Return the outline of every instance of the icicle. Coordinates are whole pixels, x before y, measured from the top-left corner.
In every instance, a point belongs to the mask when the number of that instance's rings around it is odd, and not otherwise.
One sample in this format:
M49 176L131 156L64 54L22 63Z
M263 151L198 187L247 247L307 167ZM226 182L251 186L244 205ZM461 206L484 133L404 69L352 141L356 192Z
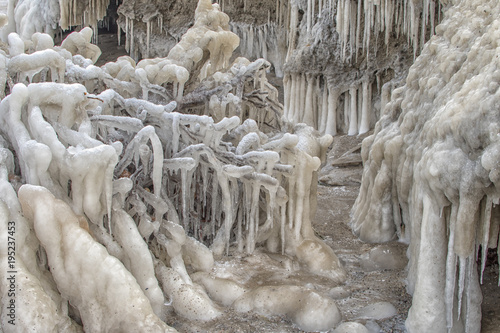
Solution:
M219 186L216 175L214 173L212 180L212 193L211 218L211 222L212 236L215 236L216 232L216 218L218 215L217 213L219 205L218 200L218 188Z
M371 105L370 86L370 82L367 77L362 83L362 113L360 125L359 134L363 134L369 131L370 127L370 117Z
M293 4L290 10L290 17L289 22L290 20L289 31L289 41L288 45L289 45L285 62L288 62L289 58L292 54L293 50L295 50L296 39L298 20L298 9L297 5Z
M134 56L134 20L131 20L130 25L130 32L131 30L130 37L130 49L129 53L133 59L137 61Z
M244 201L243 200L240 204L238 211L237 218L237 233L236 237L238 248L238 252L243 252L243 248L244 244L243 243L242 231L243 225L242 227L243 219L243 212L244 208L242 206Z
M322 96L321 111L321 116L319 119L319 129L320 133L325 134L326 134L327 123L328 117L328 110L329 112L328 105L328 89L327 84L325 79Z
M126 19L125 30L126 38L125 45L125 49L130 55L130 44L129 27L129 19L126 15L125 19Z
M311 29L314 26L315 22L316 15L315 14L315 8L316 0L312 0L311 3Z
M342 40L343 38L342 49L342 59L345 60L346 58L346 51L349 40L348 35L349 37L349 28L351 16L350 10L351 8L350 0L346 0L344 4L343 13L340 15L344 14L343 23L344 27L343 28L343 33Z
M457 318L460 318L462 306L463 293L465 288L465 280L467 268L467 262L468 258L460 257L459 258L459 276L458 303L458 310L457 308L458 313ZM473 259L468 259L471 260Z
M298 111L302 113L303 114L298 113L299 117L296 123L302 122L303 121L304 113L306 106L307 85L306 74L302 74L301 77L299 95L299 107Z
M296 86L297 82L296 75L295 73L291 73L288 85L289 85L288 100L288 115L287 120L289 121L293 121L296 107L295 108L296 92Z
M337 126L336 122L337 114L337 105L340 94L339 89L332 87L328 84L328 112L325 129L325 134L336 135L337 133Z
M255 237L258 231L259 219L259 201L260 187L260 183L256 182L256 183L252 184L252 191L250 204L251 206L250 211L249 232L247 240L247 253L252 253L255 248Z
M284 105L283 112L284 118L288 120L289 118L290 99L291 77L288 73L283 77L284 97Z
M350 100L350 109L349 126L348 135L353 135L357 134L357 87L352 86L349 90Z
M306 19L306 23L307 33L310 33L311 29L312 17L312 0L307 0L307 4Z
M487 257L489 237L491 216L492 216L492 200L490 196L487 195L484 209L482 213L482 233L481 246L482 250L481 263L481 270L480 283L483 284L483 275L486 263Z
M307 125L315 127L314 126L314 119L313 98L314 78L315 77L310 74L306 74L307 83L306 81L307 86L305 98L305 103L304 116L302 120L302 122L306 123Z
M293 114L293 123L297 125L300 121L301 117L301 111L303 110L302 105L302 101L301 97L302 93L302 81L303 75L301 74L297 74L297 82L295 86L295 111Z
M446 319L448 331L452 328L453 324L453 308L455 295L456 275L457 261L457 257L454 251L454 244L455 226L457 214L457 210L456 205L452 205L451 210L450 216L448 218L449 230L448 245L446 263L446 274L445 293L446 315Z
M146 34L147 32L146 39L146 44L147 48L145 57L148 58L149 58L150 48L150 40L151 28L151 24L149 20L146 23Z

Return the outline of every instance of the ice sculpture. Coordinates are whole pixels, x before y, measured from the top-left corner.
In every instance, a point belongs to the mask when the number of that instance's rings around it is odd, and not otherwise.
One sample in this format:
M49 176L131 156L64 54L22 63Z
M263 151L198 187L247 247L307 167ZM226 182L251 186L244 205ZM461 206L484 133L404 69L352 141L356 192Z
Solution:
M406 325L409 332L480 332L481 292L476 260L481 260L483 272L488 248L498 248L499 233L497 213L500 194L498 183L498 154L499 150L498 125L498 42L500 5L495 1L467 1L454 3L446 12L442 23L436 27L436 35L429 40L409 72L405 86L394 90L390 101L384 107L384 114L376 127L374 135L364 140L362 153L364 164L363 180L360 193L353 209L352 228L363 239L370 242L382 242L398 237L409 244L408 289L414 294Z
M163 332L175 331L166 324L171 310L189 320L207 321L224 315L227 306L242 312L266 310L270 315L283 315L305 330L329 330L342 319L333 299L303 287L283 284L273 292L273 298L266 309L258 308L259 299L274 287L245 285L237 281L212 276L215 259L229 253L249 255L259 249L292 257L308 273L336 283L344 282L346 273L331 248L315 235L310 222L316 208L317 171L332 140L331 134L322 136L306 124L291 125L283 121L277 90L267 82L266 71L270 65L266 60L230 59L240 40L229 29L228 16L208 0L200 0L192 27L165 58L145 59L138 63L128 56L101 67L93 65L101 51L91 43L92 31L89 27L69 35L59 48L42 33L32 36L33 47L21 48L22 36L12 35L12 54L5 54L4 76L9 78L5 96L0 103L0 186L5 189L0 198L1 234L6 239L9 224L16 223L25 249L17 256L18 278L22 275L34 292L22 297L23 304L47 302L46 308L24 307L25 320L22 327L54 327L64 331L84 331ZM232 298L220 299L213 295L217 288L236 290ZM2 331L10 331L7 317L2 315ZM298 302L294 305L282 303L283 294ZM0 261L9 260L3 247L0 251ZM8 280L2 279L1 288L6 291ZM3 293L2 304L10 300Z

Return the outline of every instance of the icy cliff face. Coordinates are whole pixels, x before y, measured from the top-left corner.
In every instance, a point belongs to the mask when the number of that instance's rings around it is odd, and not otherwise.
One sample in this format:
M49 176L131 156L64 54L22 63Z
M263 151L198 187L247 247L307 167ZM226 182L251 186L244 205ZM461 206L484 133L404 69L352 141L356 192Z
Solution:
M136 61L127 55L101 67L94 65L101 52L91 41L93 30L88 27L72 33L57 47L49 34L35 33L28 41L13 31L8 36L7 52L0 51L3 96L0 105L0 234L7 240L15 225L19 247L14 259L5 245L0 250L0 262L15 261L19 312L16 326L9 324L8 312L1 312L2 332L41 330L105 332L174 332L166 325L171 309L188 320L206 321L222 316L226 306L238 312L254 312L285 316L303 330L329 330L342 319L333 299L307 288L283 284L253 287L241 281L211 276L215 258L228 253L251 254L259 248L294 260L307 273L335 284L345 281L346 273L333 250L314 234L310 219L315 213L317 172L333 139L304 124L292 125L282 121L282 109L276 89L267 82L266 71L271 65L264 59L231 58L240 41L229 29L229 17L209 0L199 0L194 23L165 57ZM6 307L11 298L5 269L0 274L1 304ZM236 289L234 296L215 304L217 290Z
M395 90L373 135L363 142L364 173L361 191L353 209L352 225L355 232L365 241L380 242L397 237L408 242L410 259L408 275L409 289L414 295L406 326L410 332L437 331L479 331L481 294L475 261L480 257L484 266L487 248L498 248L499 232L498 208L500 189L498 181L499 123L498 105L499 97L498 46L500 6L497 1L457 1L447 10L442 23L436 27L436 33L426 45L410 70L404 86Z

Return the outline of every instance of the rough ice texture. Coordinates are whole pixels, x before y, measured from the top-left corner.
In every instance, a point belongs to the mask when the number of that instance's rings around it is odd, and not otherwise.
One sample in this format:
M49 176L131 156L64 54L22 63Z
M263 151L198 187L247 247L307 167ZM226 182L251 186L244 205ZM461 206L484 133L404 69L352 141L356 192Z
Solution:
M333 327L341 321L341 314L334 302L330 299L321 296L313 291L301 287L293 286L262 286L247 293L237 299L233 305L237 312L247 312L252 310L262 315L284 315L291 319L300 329L307 331L325 331Z
M463 1L452 4L446 11L442 23L436 27L436 34L428 41L409 72L405 86L394 91L374 134L363 141L362 155L364 164L363 179L360 192L353 209L352 228L364 241L382 242L397 238L409 243L408 288L413 295L413 300L406 324L409 332L433 331L438 332L480 332L481 296L476 260L481 256L481 263L485 263L487 248L498 248L497 206L500 194L498 171L499 146L498 127L498 40L500 25L498 18L500 7L496 1Z
M40 292L30 294L33 304L48 302L47 315L53 327L82 328L75 322L83 322L86 331L171 331L164 322L169 311L164 301L169 299L176 314L191 320L210 320L222 315L224 306L229 306L252 291L229 280L210 281L205 275L213 270L215 258L230 252L252 253L259 247L296 257L305 270L337 283L344 281L346 274L334 252L315 236L311 224L316 208L317 172L333 139L331 135L322 135L305 124L292 125L283 120L277 90L267 82L266 71L272 65L263 59L232 58L240 40L229 28L229 17L208 0L199 0L194 23L165 58L145 59L138 63L132 57L122 57L101 67L93 65L101 51L90 43L93 31L88 27L70 34L58 48L43 34L35 35L22 47L23 36L11 34L11 54L5 53L0 71L9 83L4 88L6 95L0 102L0 142L9 149L2 149L2 177L7 171L24 184L18 192L24 217L34 229L25 231L28 250L22 260L29 270L25 275ZM340 316L333 300L305 289L284 285L282 290L292 290L296 297L309 300L311 307L292 308L274 299L273 313L286 315L299 326L309 330L328 330L338 323ZM231 298L216 298L217 288L232 287L235 291ZM1 193L0 200L16 202L17 198L12 189ZM27 321L41 310L27 308ZM20 207L8 209L19 214Z
M80 227L78 218L67 204L55 198L49 191L44 188L31 185L24 185L19 191L19 197L25 217L33 222L36 235L46 252L51 273L63 298L68 300L73 306L77 308L86 331L91 332L99 332L116 330L131 332L164 332L169 330L168 326L155 315L148 300L134 278L118 259L108 254L104 246L96 242L88 232Z

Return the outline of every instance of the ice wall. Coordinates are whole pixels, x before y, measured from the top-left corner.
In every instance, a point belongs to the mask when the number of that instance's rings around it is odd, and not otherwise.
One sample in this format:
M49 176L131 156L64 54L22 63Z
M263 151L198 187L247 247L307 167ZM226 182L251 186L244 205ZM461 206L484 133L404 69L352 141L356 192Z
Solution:
M270 63L263 59L231 58L240 39L229 30L229 17L208 0L199 0L195 15L195 22L164 58L143 59L138 63L128 55L101 67L94 65L101 51L91 42L92 30L87 27L72 33L57 47L47 34L34 34L29 41L15 33L9 35L7 52L1 54L5 64L0 70L6 81L0 106L0 185L4 190L0 196L0 231L6 240L10 225L15 224L24 247L16 258L20 274L36 293L23 294L21 330L56 327L61 330L101 332L117 330L125 332L169 332L174 330L166 325L171 311L188 320L208 321L221 316L228 305L241 312L261 312L260 301L270 286L241 286L249 294L237 303L239 296L221 305L210 299L213 289L238 286L235 280L217 280L216 286L199 277L212 272L215 258L229 253L252 254L259 248L293 258L304 271L336 284L345 281L346 273L333 250L314 234L310 221L315 212L317 172L333 139L330 135L322 135L305 124L293 125L283 121L277 90L268 83L266 75ZM265 313L272 315L283 315L304 330L318 331L332 328L342 319L334 300L311 290L281 283ZM7 278L1 278L1 304L9 303ZM281 301L285 295L297 300L307 299L306 305L291 307ZM1 323L3 332L13 331L4 314ZM8 262L8 251L1 247L0 262Z
M426 44L410 70L404 86L394 90L373 135L364 140L362 153L364 168L361 190L353 209L352 228L364 241L381 242L397 238L409 243L408 289L414 296L406 324L409 332L480 332L481 294L479 286L488 248L498 248L499 233L497 213L500 192L497 174L499 144L498 133L499 116L497 111L499 98L498 81L498 36L500 32L499 7L498 1L457 1L446 11L442 23L436 27L436 34ZM477 274L478 260L482 266Z

